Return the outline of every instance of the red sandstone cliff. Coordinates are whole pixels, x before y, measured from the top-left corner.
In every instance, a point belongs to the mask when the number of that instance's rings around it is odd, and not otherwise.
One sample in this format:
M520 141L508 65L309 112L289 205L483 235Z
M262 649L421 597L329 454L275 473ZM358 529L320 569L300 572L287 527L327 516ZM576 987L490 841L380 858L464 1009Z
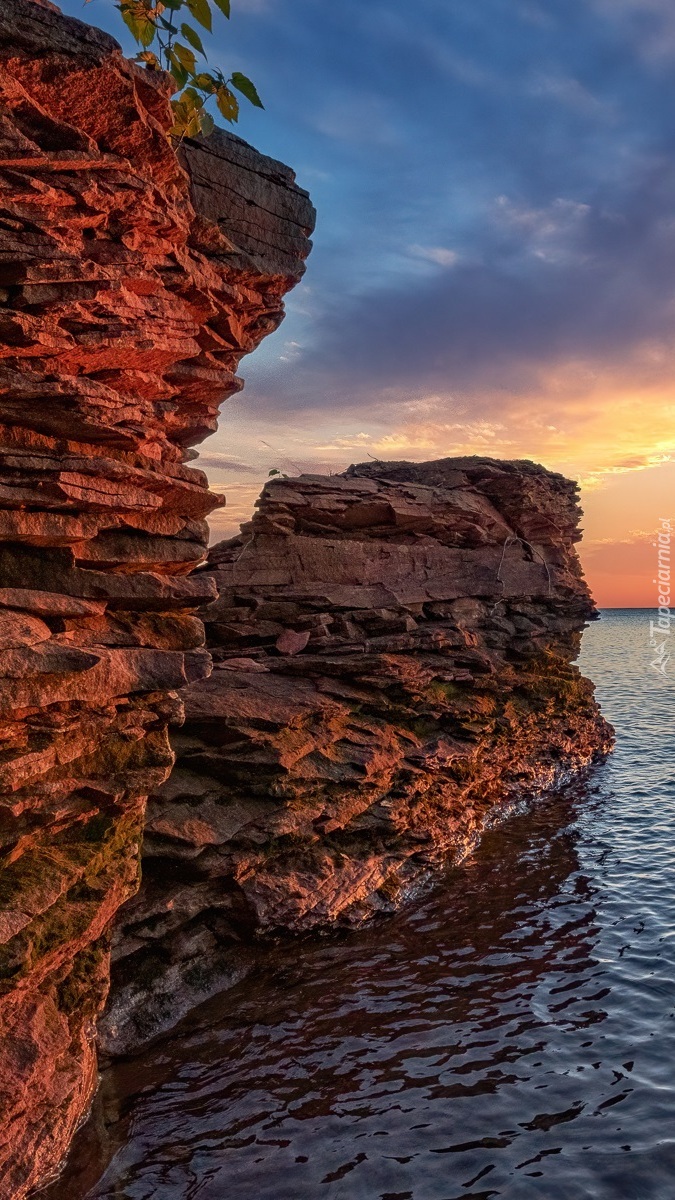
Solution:
M170 122L166 79L134 68L109 36L29 0L4 0L0 13L0 301L0 944L0 1198L20 1197L58 1163L88 1102L96 1076L95 1021L108 987L108 930L112 916L138 885L138 860L146 795L165 779L173 762L166 725L181 714L175 689L208 675L211 666L197 609L217 594L213 576L189 574L206 556L206 516L218 503L201 472L183 464L195 455L188 449L215 428L219 402L238 389L237 364L283 317L282 295L301 276L314 211L289 170L224 132L183 147L180 164L164 133Z
M258 935L356 922L396 907L445 859L463 855L488 820L590 763L612 740L587 683L572 664L592 605L574 553L579 513L574 485L531 464L462 458L427 464L368 464L335 478L306 477L267 484L254 521L205 564L206 515L217 503L188 450L214 429L218 404L239 387L237 364L282 318L282 296L301 274L314 212L289 171L227 133L184 146L179 163L164 136L169 120L164 82L126 63L113 39L32 0L5 0L0 16L2 205L0 211L0 456L0 833L0 1198L21 1198L57 1164L95 1086L95 1025L108 988L110 920L138 887L138 858L149 791L143 889L118 916L114 990L102 1029L108 1051L131 1049L250 967ZM188 723L171 737L180 763L166 783L173 758L166 727L179 721L184 684ZM202 617L217 668L210 678Z
M574 550L580 514L576 485L531 463L465 458L426 463L370 463L336 477L308 476L267 483L253 519L240 536L213 548L204 575L215 579L220 598L202 610L216 669L183 692L187 721L173 739L178 758L175 772L148 805L142 892L119 913L110 1008L102 1024L105 1047L123 1053L177 1020L197 1000L241 977L252 963L256 935L354 923L399 906L442 860L462 857L485 825L518 802L566 780L611 747L611 731L598 712L591 685L574 666L582 628L596 614Z

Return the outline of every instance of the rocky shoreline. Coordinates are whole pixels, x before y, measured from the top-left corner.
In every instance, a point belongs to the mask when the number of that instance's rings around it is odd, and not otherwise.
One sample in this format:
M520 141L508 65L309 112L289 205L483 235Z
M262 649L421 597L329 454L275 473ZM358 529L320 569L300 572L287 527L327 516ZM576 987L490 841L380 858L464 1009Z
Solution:
M102 1046L110 1054L128 1053L175 1024L196 1002L242 979L266 937L353 925L399 908L442 863L463 858L487 824L501 819L513 806L559 786L609 750L613 737L593 698L593 688L574 665L584 624L597 616L574 550L580 514L576 485L531 463L468 458L425 463L364 463L337 477L307 476L267 483L254 517L238 537L213 547L203 574L213 577L220 597L202 610L215 671L184 690L185 725L171 737L178 762L169 780L149 799L141 891L122 911L114 939L112 996L101 1027Z
M207 555L208 514L221 503L192 459L217 422L220 403L241 387L237 366L283 318L283 296L302 276L316 214L290 169L223 131L171 149L168 79L130 64L114 40L40 0L6 0L0 13L3 199L0 217L0 1079L0 1200L22 1200L57 1169L97 1087L97 1044L108 1054L133 1053L215 992L243 978L268 938L353 926L399 908L443 863L461 858L489 823L591 764L611 747L612 735L575 663L584 624L596 615L575 551L580 515L576 485L532 463L475 458L356 465L341 475L279 479L266 485L253 520Z

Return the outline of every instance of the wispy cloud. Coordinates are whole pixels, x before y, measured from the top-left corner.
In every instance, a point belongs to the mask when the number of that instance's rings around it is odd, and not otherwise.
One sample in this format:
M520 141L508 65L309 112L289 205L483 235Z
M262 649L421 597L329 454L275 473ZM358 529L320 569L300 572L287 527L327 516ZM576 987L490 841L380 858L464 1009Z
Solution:
M619 27L630 41L631 49L639 54L648 62L658 65L675 57L675 10L670 0L591 0L592 7L610 23Z
M235 456L222 453L215 453L211 450L200 454L194 465L201 469L223 471L237 473L253 473L258 469L249 463L243 462Z
M414 257L424 259L439 266L447 268L452 267L456 264L459 258L457 251L441 246L425 246L417 244L412 244L409 248L409 253Z

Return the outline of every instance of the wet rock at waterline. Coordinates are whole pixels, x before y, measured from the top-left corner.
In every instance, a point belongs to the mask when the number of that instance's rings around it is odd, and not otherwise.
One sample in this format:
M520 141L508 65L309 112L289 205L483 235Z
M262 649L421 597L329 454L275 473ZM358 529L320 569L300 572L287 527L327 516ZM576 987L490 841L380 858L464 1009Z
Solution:
M175 771L149 802L144 847L144 880L140 893L123 909L115 936L112 997L102 1025L103 1046L112 1054L130 1051L172 1024L200 999L240 979L251 966L260 936L353 925L401 906L443 861L462 858L484 828L514 805L562 782L610 749L613 733L598 711L591 684L574 665L584 624L596 615L575 551L580 514L576 485L529 462L457 457L429 463L369 463L335 477L309 476L268 482L242 535L215 546L198 578L212 578L220 596L202 610L215 671L183 691L187 722L171 738L178 758Z
M171 1025L204 997L243 978L266 936L354 925L401 906L444 861L460 858L492 819L581 769L609 747L612 737L574 663L582 627L595 614L574 553L579 513L574 485L529 463L460 458L428 464L370 463L339 475L270 482L251 523L206 558L207 514L218 504L190 450L215 428L219 403L240 388L237 365L283 317L282 296L301 276L315 214L289 170L226 133L171 150L166 80L130 65L111 38L34 0L5 0L0 17L4 201L0 222L0 651L2 854L0 935L0 1196L21 1198L58 1164L96 1086L96 1029L107 1052L130 1051ZM105 1019L98 1021L110 982L109 937L115 921L112 991ZM143 889L137 892L141 841L145 846Z

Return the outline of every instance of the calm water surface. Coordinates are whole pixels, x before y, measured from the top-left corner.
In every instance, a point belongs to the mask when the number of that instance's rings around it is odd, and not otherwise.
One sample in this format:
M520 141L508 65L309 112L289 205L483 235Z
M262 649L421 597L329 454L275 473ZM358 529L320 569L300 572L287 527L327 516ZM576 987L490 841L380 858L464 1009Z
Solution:
M617 729L617 752L585 783L487 835L476 854L412 910L345 941L280 948L267 973L212 1003L187 1035L107 1074L98 1107L61 1182L47 1194L51 1200L325 1200L530 1200L646 1200L675 1198L675 725L673 676L662 681L649 666L648 611L613 610L586 632L581 668L596 681L604 712Z

